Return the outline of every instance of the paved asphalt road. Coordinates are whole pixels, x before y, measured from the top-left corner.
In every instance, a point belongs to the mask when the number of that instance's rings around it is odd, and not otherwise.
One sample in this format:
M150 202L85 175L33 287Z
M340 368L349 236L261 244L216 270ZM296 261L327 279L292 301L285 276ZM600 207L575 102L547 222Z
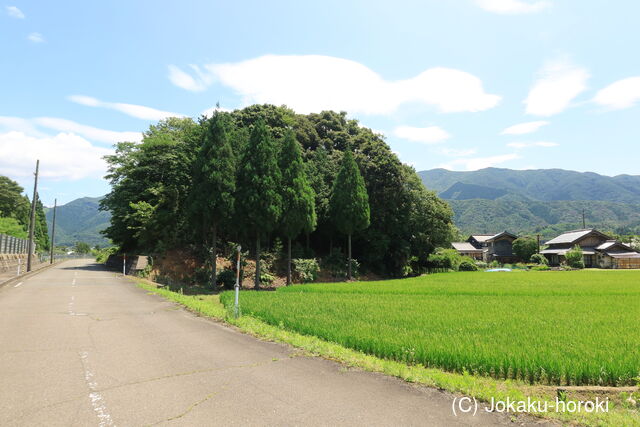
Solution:
M513 425L508 416L484 413L477 416L455 417L452 413L452 395L423 387L416 387L382 375L346 369L339 364L318 358L296 356L295 349L280 344L263 342L217 323L198 317L159 297L148 294L129 281L86 260L68 261L25 280L22 284L10 284L0 288L0 426L27 425L93 426L174 424L179 425L384 425L388 426L407 425Z

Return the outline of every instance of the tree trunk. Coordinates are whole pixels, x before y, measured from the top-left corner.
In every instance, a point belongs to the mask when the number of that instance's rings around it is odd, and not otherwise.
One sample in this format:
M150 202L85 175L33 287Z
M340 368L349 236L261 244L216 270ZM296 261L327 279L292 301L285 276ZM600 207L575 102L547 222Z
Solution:
M287 277L286 284L287 286L291 285L291 239L292 238L288 237L288 252L287 271Z
M212 241L213 261L211 279L212 283L211 284L213 290L217 290L217 228L214 224L212 232Z
M260 287L260 237L261 236L257 235L256 242L256 261L255 259L256 265L255 276L254 287L257 291Z
M310 248L310 234L308 231L306 234L306 249L309 250Z
M351 240L351 235L349 232L348 237L348 280L350 281L352 277L352 264L351 259L352 255Z

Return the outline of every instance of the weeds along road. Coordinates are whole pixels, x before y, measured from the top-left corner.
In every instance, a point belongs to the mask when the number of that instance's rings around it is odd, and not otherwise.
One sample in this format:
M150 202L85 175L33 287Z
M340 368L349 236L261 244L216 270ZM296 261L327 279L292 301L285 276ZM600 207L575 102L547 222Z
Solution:
M173 424L178 425L394 425L513 425L508 416L483 413L476 416L453 416L452 395L421 387L415 387L389 377L347 369L336 363L317 358L298 356L293 348L278 344L263 342L217 323L198 317L159 297L150 295L129 281L87 260L68 261L25 280L21 285L10 284L0 289L0 426L32 425L88 426Z

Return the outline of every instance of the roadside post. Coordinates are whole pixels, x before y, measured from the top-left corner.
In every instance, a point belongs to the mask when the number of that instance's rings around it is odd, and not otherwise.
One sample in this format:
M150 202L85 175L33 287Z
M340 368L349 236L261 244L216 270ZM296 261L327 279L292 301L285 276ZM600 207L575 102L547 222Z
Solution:
M235 288L235 297L234 314L235 318L239 318L239 294L240 284L239 280L240 276L240 265L241 249L241 245L238 245L237 248L238 253L237 254L237 270Z
M18 277L21 273L21 259L19 256L18 260L17 275Z
M123 276L127 275L126 274L126 254L127 253L123 254Z

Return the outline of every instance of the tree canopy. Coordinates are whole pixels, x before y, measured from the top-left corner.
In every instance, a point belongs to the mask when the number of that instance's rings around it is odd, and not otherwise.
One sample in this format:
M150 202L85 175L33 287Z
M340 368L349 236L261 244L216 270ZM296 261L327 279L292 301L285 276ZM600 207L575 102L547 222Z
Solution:
M419 273L436 247L448 245L453 231L451 208L433 193L424 188L415 170L401 163L380 135L348 118L346 113L330 111L301 115L284 106L254 105L240 110L219 113L235 158L239 159L236 174L233 224L220 226L222 238L252 245L259 236L268 246L274 237L298 236L300 226L283 206L294 193L298 201L313 197L317 226L309 235L310 250L319 258L328 255L333 244L341 242L339 233L352 230L354 256L364 268L385 276L400 276L408 272ZM109 168L107 178L111 181L112 190L101 202L102 208L112 213L112 222L105 235L125 251L160 252L169 248L187 248L201 242L202 225L185 213L194 209L194 201L190 196L203 180L196 172L204 160L200 149L210 121L173 118L161 121L145 132L142 143L121 142L117 145L115 154L106 158ZM363 194L367 195L369 211L354 218L353 227L347 227L331 207L332 194L343 162L350 164L348 178L359 186L357 199L362 206ZM289 169L284 155L296 156L284 149L292 144L292 136L301 155L302 166L312 191L286 191L291 183L301 188L307 187L291 177L300 173L300 161ZM352 173L357 169L360 179ZM312 230L302 227L303 233Z
M0 176L0 232L15 237L27 239L30 217L30 209L31 203L28 197L22 194L24 190L18 183L5 176ZM36 199L36 218L34 232L34 240L36 244L37 251L45 251L49 250L49 239L44 207L38 196Z

